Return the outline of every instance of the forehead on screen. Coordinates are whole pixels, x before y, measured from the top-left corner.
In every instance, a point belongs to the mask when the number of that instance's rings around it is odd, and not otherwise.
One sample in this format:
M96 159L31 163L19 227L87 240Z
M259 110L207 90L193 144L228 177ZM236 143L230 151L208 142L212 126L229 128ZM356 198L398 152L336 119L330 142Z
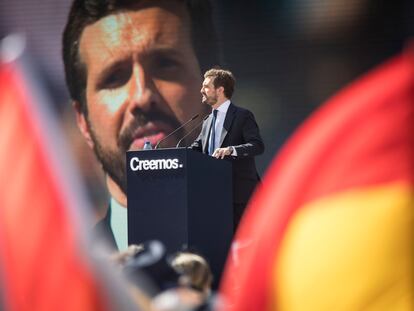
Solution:
M96 57L102 56L103 50L93 51L89 49L95 49L99 46L104 47L118 53L129 53L131 49L138 49L141 51L155 47L162 49L176 49L178 52L185 44L191 49L193 49L192 45L189 14L181 1L143 1L126 9L121 9L113 12L85 27L80 37L79 55L82 63L86 62L85 55Z
M80 52L83 61L88 61L84 57L89 54L94 54L94 57L101 57L106 51L110 56L114 53L121 54L123 53L128 54L132 51L139 51L140 53L149 52L155 48L160 49L175 49L177 53L184 48L188 49L192 49L192 45L188 26L188 21L182 12L178 15L157 7L151 7L136 11L120 12L107 16L95 23L86 27L81 37Z

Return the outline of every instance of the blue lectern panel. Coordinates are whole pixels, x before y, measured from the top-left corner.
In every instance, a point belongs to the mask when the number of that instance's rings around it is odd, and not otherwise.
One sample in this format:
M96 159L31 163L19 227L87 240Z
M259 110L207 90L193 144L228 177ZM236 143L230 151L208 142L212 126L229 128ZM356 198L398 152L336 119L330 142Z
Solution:
M152 239L157 239L163 242L169 251L177 251L187 246L198 251L209 260L216 277L220 274L225 260L232 236L232 196L231 163L223 160L218 160L184 148L180 149L168 149L127 152L127 184L128 207L128 243L139 243Z

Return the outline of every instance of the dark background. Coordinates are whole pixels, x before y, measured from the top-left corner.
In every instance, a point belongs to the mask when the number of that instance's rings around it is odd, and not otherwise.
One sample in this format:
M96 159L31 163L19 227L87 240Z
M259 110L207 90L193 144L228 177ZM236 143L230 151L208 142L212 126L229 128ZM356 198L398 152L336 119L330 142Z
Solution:
M265 154L257 158L259 170L262 175L278 150L297 126L315 109L337 91L362 74L402 50L414 33L414 1L334 0L261 0L255 1L213 0L214 18L219 37L224 67L234 72L237 82L233 101L252 110L256 116L266 145ZM20 0L10 1L0 0L0 38L16 32L25 34L28 48L27 52L37 73L41 78L54 103L54 109L66 133L91 194L91 198L98 207L108 203L100 169L92 154L83 141L76 127L64 80L61 56L61 36L71 1L55 0Z

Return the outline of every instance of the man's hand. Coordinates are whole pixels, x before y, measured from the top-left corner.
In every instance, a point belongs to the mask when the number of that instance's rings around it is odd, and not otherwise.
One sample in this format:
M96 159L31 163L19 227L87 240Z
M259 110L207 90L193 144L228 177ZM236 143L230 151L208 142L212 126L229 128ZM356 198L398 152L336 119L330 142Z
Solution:
M225 148L219 148L215 150L212 156L218 159L222 159L226 156L227 156L231 155L233 150L232 147L227 147Z

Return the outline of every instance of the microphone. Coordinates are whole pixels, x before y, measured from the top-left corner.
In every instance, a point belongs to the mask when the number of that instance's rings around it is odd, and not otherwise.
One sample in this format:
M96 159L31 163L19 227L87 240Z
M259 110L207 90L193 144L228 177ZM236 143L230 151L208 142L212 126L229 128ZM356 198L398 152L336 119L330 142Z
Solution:
M178 131L182 129L185 126L197 118L198 118L199 114L196 114L189 120L183 124L181 125L165 137L163 139L159 140L154 149L158 149L159 145L168 138L170 137Z
M179 140L176 146L176 148L178 148L183 140L186 138L191 134L198 128L199 128L200 124L201 126L203 122L207 119L209 115L206 115L201 122L200 122L186 134Z

